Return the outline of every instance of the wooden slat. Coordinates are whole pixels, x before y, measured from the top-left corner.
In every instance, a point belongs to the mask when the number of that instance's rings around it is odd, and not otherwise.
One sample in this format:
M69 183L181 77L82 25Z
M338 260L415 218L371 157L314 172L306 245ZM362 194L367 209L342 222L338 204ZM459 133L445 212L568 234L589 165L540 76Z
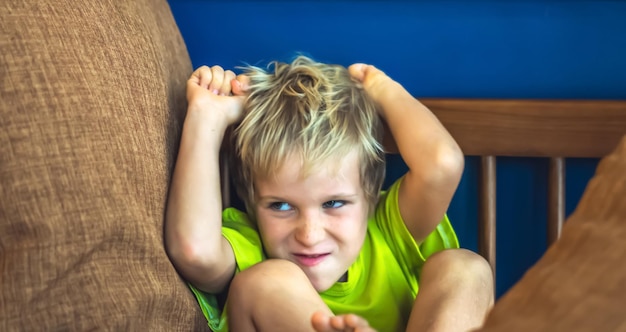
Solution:
M588 100L496 100L474 99L420 99L440 120L459 144L466 155L522 156L531 157L601 157L613 150L619 141L626 133L626 101Z
M560 236L565 216L565 159L560 157L550 158L548 189L548 210L547 233L548 235L547 242L549 246L556 241Z
M226 130L222 144L220 150L220 182L222 205L223 208L231 207L231 202L232 194L230 182L231 176L231 167L234 167L229 163L232 161L230 157L233 152L234 154L233 148L234 150L232 139L233 141L233 127L231 126Z
M496 265L496 175L496 156L485 156L481 158L481 173L479 199L479 223L478 227L479 235L478 252L489 262L495 277Z
M223 151L220 156L220 182L221 192L222 206L224 209L231 206L231 191L229 179L230 179L230 169L225 151Z

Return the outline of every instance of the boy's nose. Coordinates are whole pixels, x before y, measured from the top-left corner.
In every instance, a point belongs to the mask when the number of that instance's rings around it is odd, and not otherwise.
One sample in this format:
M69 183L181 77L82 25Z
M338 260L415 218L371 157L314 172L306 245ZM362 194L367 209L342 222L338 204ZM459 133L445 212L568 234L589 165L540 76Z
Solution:
M320 242L324 239L325 233L323 218L319 213L308 213L302 215L297 229L295 233L295 237L297 241L306 246L310 247Z

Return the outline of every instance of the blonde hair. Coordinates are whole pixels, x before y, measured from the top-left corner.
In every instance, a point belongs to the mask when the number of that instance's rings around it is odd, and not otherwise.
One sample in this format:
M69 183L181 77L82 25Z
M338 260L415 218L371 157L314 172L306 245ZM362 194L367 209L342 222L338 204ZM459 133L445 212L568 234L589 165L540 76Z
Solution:
M267 70L253 66L244 67L245 73L251 80L244 108L244 118L235 131L236 172L235 183L239 196L244 202L248 213L254 215L254 178L272 176L283 164L287 157L293 156L301 158L303 177L320 163L345 156L356 149L358 155L361 184L370 208L376 204L384 176L385 162L382 144L382 124L374 103L358 83L352 79L347 69L339 65L322 64L304 56L299 56L291 63L271 62Z

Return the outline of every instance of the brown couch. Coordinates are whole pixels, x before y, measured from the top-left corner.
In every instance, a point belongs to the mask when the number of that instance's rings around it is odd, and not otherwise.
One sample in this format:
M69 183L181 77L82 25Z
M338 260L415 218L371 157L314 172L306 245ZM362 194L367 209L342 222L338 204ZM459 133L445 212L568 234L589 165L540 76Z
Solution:
M3 0L0 5L0 317L0 331L46 331L129 330L174 331L209 330L190 292L170 263L163 247L163 219L167 192L185 110L185 82L192 69L187 50L165 0L102 1L38 0ZM511 291L498 302L482 330L486 331L626 331L626 273L623 266L626 255L626 140L613 154L602 162L580 205L563 230L563 236Z
M193 297L170 263L163 247L163 220L167 191L185 109L185 82L192 68L184 43L165 0L102 1L40 0L3 0L0 5L0 215L0 331L51 331L124 330L171 331L209 330Z

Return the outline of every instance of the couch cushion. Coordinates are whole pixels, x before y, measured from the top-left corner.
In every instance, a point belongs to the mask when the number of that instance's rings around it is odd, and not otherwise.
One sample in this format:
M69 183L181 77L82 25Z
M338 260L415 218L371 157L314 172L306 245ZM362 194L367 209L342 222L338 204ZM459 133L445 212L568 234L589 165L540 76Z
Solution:
M192 67L184 43L165 0L103 1L42 0L38 1L4 0L0 6L0 164L0 330L89 330L96 329L127 330L190 330L207 329L203 317L191 294L170 263L163 247L163 221L168 186L185 109L184 86Z

